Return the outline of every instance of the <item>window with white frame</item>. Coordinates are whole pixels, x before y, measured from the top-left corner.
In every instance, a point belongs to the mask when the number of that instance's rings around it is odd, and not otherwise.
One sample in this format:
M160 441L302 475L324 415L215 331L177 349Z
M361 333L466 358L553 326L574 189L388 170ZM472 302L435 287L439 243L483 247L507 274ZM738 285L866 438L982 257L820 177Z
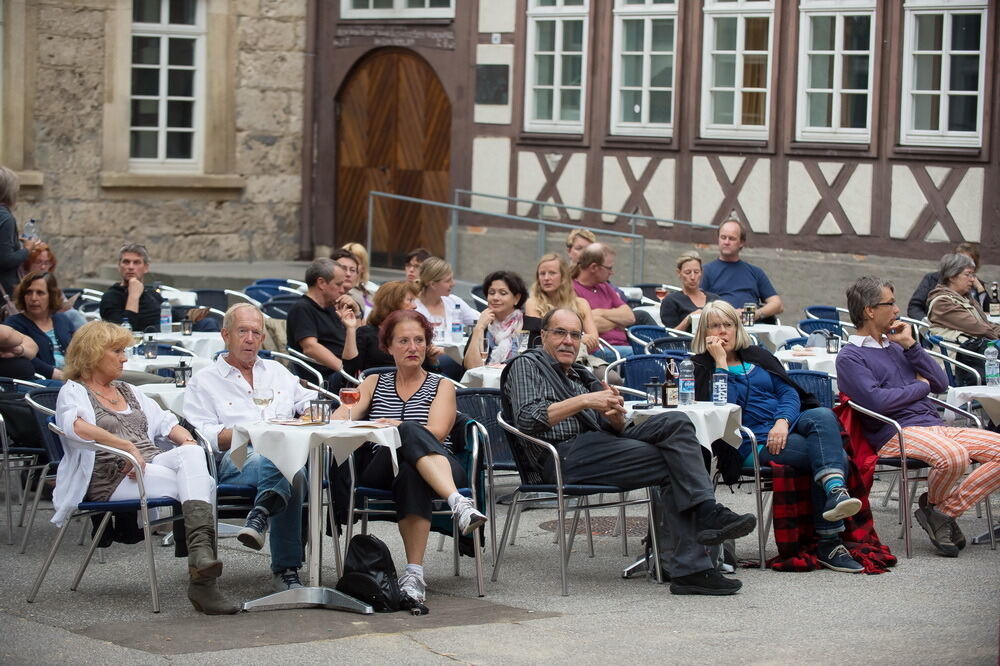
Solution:
M701 130L702 137L756 140L767 139L769 123L769 87L771 68L772 19L774 8L774 0L704 0L704 11Z
M675 0L617 0L615 8L613 68L612 66L611 133L624 135L671 136L673 113L677 4Z
M904 6L904 50L901 115L901 144L908 145L978 147L982 145L986 59L987 0L954 0L946 4L924 0L907 0Z
M526 62L525 131L582 133L584 125L585 77L587 57L588 0L529 0Z
M341 0L341 19L383 19L406 18L453 18L455 14L454 7L454 0Z
M200 164L202 131L205 21L204 3L197 0L134 0L132 28L129 149L130 164L133 170L182 169L197 169Z
M873 79L874 12L875 0L803 0L800 7L799 54L796 126L796 139L802 141L849 142L863 143L870 141Z

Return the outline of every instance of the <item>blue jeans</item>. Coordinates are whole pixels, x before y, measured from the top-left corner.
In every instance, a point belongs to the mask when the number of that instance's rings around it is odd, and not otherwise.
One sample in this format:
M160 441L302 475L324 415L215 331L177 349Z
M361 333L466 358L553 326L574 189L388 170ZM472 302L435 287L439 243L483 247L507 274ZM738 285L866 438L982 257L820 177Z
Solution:
M308 484L303 469L296 473L293 483L289 483L269 459L255 453L250 445L243 469L238 469L227 452L218 468L219 482L250 485L257 487L255 503L259 503L265 492L272 491L281 496L285 504L284 508L272 514L269 521L271 560L271 571L276 572L291 568L296 569L301 567L303 559L302 528L302 507Z
M811 473L814 481L811 487L814 513L814 524L818 535L831 535L843 531L843 521L832 523L821 518L827 497L819 480L830 473L838 473L846 476L848 457L843 447L838 419L830 409L816 408L803 412L789 433L785 447L778 455L772 455L765 446L758 455L762 464L773 462L790 466L799 471Z

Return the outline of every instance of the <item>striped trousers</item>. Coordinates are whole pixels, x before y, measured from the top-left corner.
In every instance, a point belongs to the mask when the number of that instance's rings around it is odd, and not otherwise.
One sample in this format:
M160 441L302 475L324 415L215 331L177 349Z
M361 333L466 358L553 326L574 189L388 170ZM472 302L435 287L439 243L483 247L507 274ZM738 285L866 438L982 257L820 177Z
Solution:
M928 477L928 501L936 506L939 511L951 517L957 517L988 495L1000 489L1000 434L980 429L939 426L924 427L903 427L907 457L924 461L932 467ZM897 434L878 451L880 456L900 456L899 439ZM956 486L968 469L971 459L982 464Z

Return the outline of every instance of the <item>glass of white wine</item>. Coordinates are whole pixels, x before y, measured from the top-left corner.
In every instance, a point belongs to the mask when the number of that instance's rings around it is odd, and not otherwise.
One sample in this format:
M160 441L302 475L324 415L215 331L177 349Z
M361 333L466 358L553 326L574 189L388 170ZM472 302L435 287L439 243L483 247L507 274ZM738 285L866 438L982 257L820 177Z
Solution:
M483 365L486 365L489 357L490 351L490 344L485 333L480 341L479 348L479 353L481 357Z
M272 389L254 389L252 396L254 404L260 408L261 416L261 422L265 421L265 412L268 405L273 401L274 393Z

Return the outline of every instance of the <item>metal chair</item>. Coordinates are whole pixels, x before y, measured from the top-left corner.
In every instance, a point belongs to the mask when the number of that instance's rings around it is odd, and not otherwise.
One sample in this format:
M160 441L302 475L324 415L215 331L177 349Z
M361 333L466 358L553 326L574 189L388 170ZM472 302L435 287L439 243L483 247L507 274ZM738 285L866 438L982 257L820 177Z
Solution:
M931 334L927 334L923 337L933 345L937 345L940 351L928 350L926 351L943 362L951 386L970 385L967 379L963 384L959 374L959 370L969 373L976 385L982 384L983 378L977 367L984 366L986 358L983 354L963 348L958 344Z
M833 380L828 373L810 370L788 370L787 374L798 387L816 397L821 406L832 409L834 405Z
M21 504L18 521L19 526L23 524L29 489L37 471L43 478L49 461L42 462L47 454L45 447L29 446L10 440L3 415L0 413L0 447L2 447L2 471L4 482L5 505L8 529L8 544L14 544L13 495L12 491L11 476L28 472L23 484L16 484L20 490ZM21 395L26 388L43 388L40 384L12 378L0 378L0 392Z
M667 336L655 339L647 343L643 349L643 354L655 354L675 352L681 352L690 353L691 338Z
M67 519L60 529L27 597L27 603L33 603L66 533L74 520L97 515L104 515L70 587L74 591L78 588L80 581L109 522L112 512L136 511L140 513L143 528L153 612L158 613L160 608L153 550L152 527L174 521L174 515L150 520L149 508L171 508L174 514L180 514L181 506L179 502L169 497L149 497L146 492L142 472L137 460L128 452L93 442L74 442L75 446L103 452L121 459L130 464L137 470L136 478L140 498L133 500L97 502L82 501ZM47 426L62 439L66 434L52 422Z
M809 334L817 331L824 330L843 339L844 335L845 327L850 325L834 319L825 319L817 318L815 319L809 319L798 321L797 328L802 335L808 337Z
M164 343L156 343L157 356L176 356L197 357L196 353L183 347ZM144 354L146 344L137 345L135 354L140 355Z
M646 353L645 348L648 343L654 340L662 338L666 336L666 331L665 327L644 325L635 325L626 329L626 335L632 347L634 354L641 354Z
M609 364L606 369L607 373L621 369L619 373L622 377L625 386L632 390L641 392L645 396L645 385L650 377L664 378L667 364L672 361L678 364L688 357L687 351L669 351L664 353L656 354L633 355Z
M358 486L354 452L348 459L350 479L350 491L344 542L350 544L355 516L362 518L361 534L367 533L368 516L396 516L396 510L392 490L362 486ZM478 491L479 463L479 444L483 433L473 419L467 418L457 422L452 431L453 441L461 437L466 445L457 455L471 485L457 489L464 497L471 498L477 506L481 504ZM481 543L481 527L472 536L478 597L485 596L485 589ZM457 519L452 520L454 576L460 576L459 537ZM452 516L451 510L444 499L434 500L433 516Z
M802 336L788 339L783 344L778 347L778 349L790 350L797 345L801 346L805 346L808 339L807 337L800 337Z
M46 464L39 466L39 478L18 552L22 554L26 552L27 543L31 532L44 485L47 481L55 479L55 471L63 455L63 449L58 439L48 427L49 421L55 414L55 410L59 388L40 388L30 391L25 397L25 401L32 409L35 420L38 425L42 443L45 450ZM27 491L28 485L26 485L22 510L27 503Z
M771 523L771 511L764 497L764 493L772 492L772 471L769 465L761 465L756 437L750 429L741 425L740 430L750 443L752 464L742 466L739 477L735 483L739 484L752 482L754 485L755 503L757 522L759 561L759 569L766 569L766 545ZM715 486L719 484L720 474L716 473Z
M910 476L911 471L918 472L928 469L928 465L922 461L909 459L906 452L905 436L901 425L896 421L879 413L861 406L849 399L847 403L855 411L892 426L899 440L900 455L893 457L879 456L878 465L899 469L899 517L903 527L903 534L906 556L909 560L912 556L911 532L912 520L909 510L914 499L914 494L909 487L910 482L916 483L921 478ZM979 428L983 428L980 419L972 413L949 404L931 396L926 397L937 406L963 416L971 420ZM984 500L986 518L990 531L991 549L996 550L996 543L990 499L988 495Z
M488 307L488 303L486 299L481 285L475 285L470 290L471 299L475 308L480 312L484 311Z
M496 418L500 427L508 433L508 441L522 481L515 492L506 519L491 579L495 583L499 574L513 521L522 506L552 500L547 496L538 497L538 493L554 494L557 504L557 538L560 554L561 594L568 596L567 568L569 557L578 524L580 509L623 508L628 506L645 504L648 510L650 527L654 524L652 516L651 495L648 488L645 499L625 499L626 489L611 485L595 484L564 484L561 461L555 446L549 442L527 435L505 421L499 412ZM568 508L567 501L569 497L577 498L577 503L568 541L566 535L566 515ZM556 483L546 483L541 475L546 458L553 458ZM662 583L663 577L657 544L657 539L651 539L657 581ZM605 493L618 495L618 501L590 503L588 497ZM588 528L587 537L593 554L592 533ZM623 527L622 538L626 539L626 531Z
M849 315L849 311L845 308L822 305L812 305L804 308L804 313L808 319L817 319L840 320L841 314Z

